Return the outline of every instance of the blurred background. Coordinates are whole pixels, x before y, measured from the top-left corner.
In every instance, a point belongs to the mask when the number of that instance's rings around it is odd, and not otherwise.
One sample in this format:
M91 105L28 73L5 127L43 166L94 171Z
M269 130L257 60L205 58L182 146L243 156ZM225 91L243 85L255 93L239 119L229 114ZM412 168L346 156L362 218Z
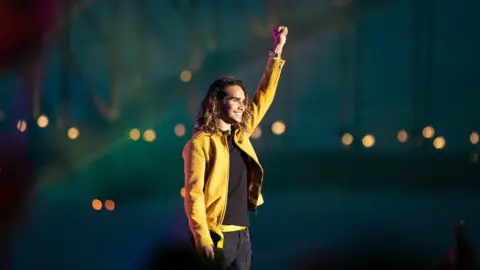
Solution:
M67 14L58 33L46 49L40 97L31 105L35 117L9 119L19 76L14 72L6 72L0 79L0 124L13 123L20 133L29 133L29 146L35 167L37 188L32 215L15 240L14 269L119 269L138 269L152 259L159 245L188 242L187 228L180 189L183 185L182 147L192 135L194 116L210 82L223 75L233 75L245 81L251 94L256 90L272 44L271 27L278 24L289 26L289 34L283 57L286 61L274 104L251 138L266 172L263 191L266 203L252 219L254 261L252 269L299 269L295 266L307 253L319 259L361 250L381 250L394 257L405 252L412 255L424 269L453 247L452 229L458 220L465 221L472 245L480 242L479 154L480 42L477 19L480 2L475 0L450 1L446 0L243 0L101 0L82 1L64 0L61 14Z

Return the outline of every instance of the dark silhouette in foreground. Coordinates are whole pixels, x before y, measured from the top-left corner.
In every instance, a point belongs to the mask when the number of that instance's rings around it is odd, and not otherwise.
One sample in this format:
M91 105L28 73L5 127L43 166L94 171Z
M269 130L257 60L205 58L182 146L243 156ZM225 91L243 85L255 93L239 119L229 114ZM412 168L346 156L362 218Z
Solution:
M459 221L456 225L453 230L453 239L454 244L452 249L448 251L442 256L437 260L433 267L433 270L473 270L477 269L477 264L476 253L475 249L468 239L465 225L464 221Z

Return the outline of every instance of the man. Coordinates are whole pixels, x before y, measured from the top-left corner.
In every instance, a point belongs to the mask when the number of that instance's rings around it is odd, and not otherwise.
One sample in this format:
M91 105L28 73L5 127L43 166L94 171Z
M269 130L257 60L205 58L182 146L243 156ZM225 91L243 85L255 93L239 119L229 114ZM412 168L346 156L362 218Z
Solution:
M270 51L266 67L257 90L250 103L243 82L232 77L223 77L213 82L202 102L196 121L194 136L185 146L183 152L185 180L184 194L184 203L190 229L197 251L212 260L219 261L223 269L250 269L251 259L251 250L249 228L249 211L256 211L256 207L264 203L260 193L263 180L263 171L250 141L249 137L265 115L273 100L277 87L282 68L285 62L281 57L288 32L287 27L279 26L273 29L274 46Z

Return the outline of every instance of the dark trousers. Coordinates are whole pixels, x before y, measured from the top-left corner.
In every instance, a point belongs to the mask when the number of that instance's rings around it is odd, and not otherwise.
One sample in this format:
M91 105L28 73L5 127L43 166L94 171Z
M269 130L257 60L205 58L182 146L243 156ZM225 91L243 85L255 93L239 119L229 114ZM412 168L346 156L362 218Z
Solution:
M251 245L250 238L250 233L248 229L239 231L231 232L224 232L224 243L222 249L217 249L216 255L218 255L216 259L222 270L249 270L251 265L252 257Z
M207 270L208 269L235 270L249 270L252 262L252 255L250 237L250 233L248 229L244 230L231 232L224 232L224 239L223 248L215 248L215 258L212 262L202 255L202 260ZM214 246L216 246L220 237L211 231L211 235L214 242ZM195 245L193 235L190 234L190 239L194 247Z

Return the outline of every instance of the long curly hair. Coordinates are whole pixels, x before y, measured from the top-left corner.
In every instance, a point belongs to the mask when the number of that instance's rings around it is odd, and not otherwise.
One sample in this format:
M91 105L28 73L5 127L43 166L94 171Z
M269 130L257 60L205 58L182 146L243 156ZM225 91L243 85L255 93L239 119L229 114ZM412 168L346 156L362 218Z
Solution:
M230 76L225 77L222 77L216 80L211 84L205 97L201 103L196 119L195 124L194 133L201 131L213 134L220 131L217 123L221 116L222 112L223 100L226 95L225 89L230 86L236 85L241 87L244 92L245 96L244 102L245 110L242 117L242 122L233 125L242 132L246 133L250 132L249 127L247 124L250 120L252 116L252 109L249 100L248 94L245 89L245 85L242 81Z

